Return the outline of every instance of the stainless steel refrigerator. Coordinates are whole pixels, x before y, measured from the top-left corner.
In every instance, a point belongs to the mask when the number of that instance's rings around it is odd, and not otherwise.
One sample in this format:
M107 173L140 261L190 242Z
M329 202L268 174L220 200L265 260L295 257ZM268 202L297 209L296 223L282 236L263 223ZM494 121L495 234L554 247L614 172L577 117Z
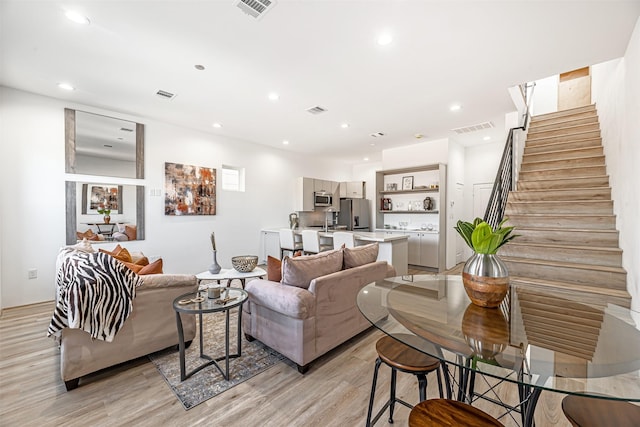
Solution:
M369 200L365 199L341 199L340 204L340 210L338 216L338 224L347 227L347 230L369 231L370 227L370 207Z

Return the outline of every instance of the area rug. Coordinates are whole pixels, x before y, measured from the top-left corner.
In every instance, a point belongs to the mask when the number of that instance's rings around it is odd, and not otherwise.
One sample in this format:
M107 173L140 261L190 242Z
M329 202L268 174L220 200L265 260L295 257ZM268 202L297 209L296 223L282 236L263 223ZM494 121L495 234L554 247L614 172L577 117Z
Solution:
M225 380L217 368L213 365L206 367L181 383L180 375L179 352L174 348L169 348L149 355L150 360L157 368L171 389L176 394L186 411L207 400L255 376L282 361L285 357L257 341L249 342L242 335L242 357L230 359L229 381ZM204 353L216 358L224 356L225 346L224 339L225 317L224 313L213 313L203 315L204 346ZM208 360L199 358L199 341L197 333L192 345L186 350L186 367L187 373ZM233 309L230 320L230 354L237 354L237 309ZM225 363L223 359L219 364L224 371Z

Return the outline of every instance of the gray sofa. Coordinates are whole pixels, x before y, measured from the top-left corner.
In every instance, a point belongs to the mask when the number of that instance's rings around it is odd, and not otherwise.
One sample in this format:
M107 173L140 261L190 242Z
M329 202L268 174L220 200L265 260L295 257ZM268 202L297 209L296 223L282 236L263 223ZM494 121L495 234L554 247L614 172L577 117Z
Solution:
M258 279L250 282L245 286L250 298L243 306L243 330L248 340L257 339L285 356L297 364L299 372L305 373L312 361L371 326L370 322L362 316L356 304L356 297L361 288L374 281L395 276L395 269L384 261L375 261L378 250L377 244L325 252L317 255L283 259L282 267L282 282ZM381 313L380 318L387 314Z

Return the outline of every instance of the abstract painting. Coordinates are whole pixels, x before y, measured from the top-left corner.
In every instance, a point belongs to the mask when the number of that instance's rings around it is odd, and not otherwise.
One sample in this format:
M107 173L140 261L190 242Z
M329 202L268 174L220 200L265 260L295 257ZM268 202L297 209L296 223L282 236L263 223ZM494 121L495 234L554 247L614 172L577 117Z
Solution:
M216 169L196 166L173 163L165 163L165 215L177 216L182 215L216 215Z
M123 193L121 185L95 184L83 184L82 199L82 214L98 214L98 209L107 208L111 210L111 214L117 214L121 213L123 208L122 205Z

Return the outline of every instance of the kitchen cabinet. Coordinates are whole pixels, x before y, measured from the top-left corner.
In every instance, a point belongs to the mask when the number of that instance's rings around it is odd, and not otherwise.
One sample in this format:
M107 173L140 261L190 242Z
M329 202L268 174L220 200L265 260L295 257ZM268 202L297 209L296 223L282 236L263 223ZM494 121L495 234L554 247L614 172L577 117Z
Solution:
M339 182L305 177L299 177L296 182L294 202L294 211L315 211L314 196L314 192L325 192L333 195L333 201L332 208L334 212L338 212L340 209ZM319 209L319 211L323 211L328 210L324 207Z
M434 268L438 268L439 251L438 238L438 233L414 232L410 232L408 241L409 249L408 260L409 264Z
M352 181L350 182L344 182L340 183L340 198L366 198L365 184L366 185L364 181Z
M314 211L314 199L315 183L313 178L301 177L297 179L295 191L294 204L293 211Z

